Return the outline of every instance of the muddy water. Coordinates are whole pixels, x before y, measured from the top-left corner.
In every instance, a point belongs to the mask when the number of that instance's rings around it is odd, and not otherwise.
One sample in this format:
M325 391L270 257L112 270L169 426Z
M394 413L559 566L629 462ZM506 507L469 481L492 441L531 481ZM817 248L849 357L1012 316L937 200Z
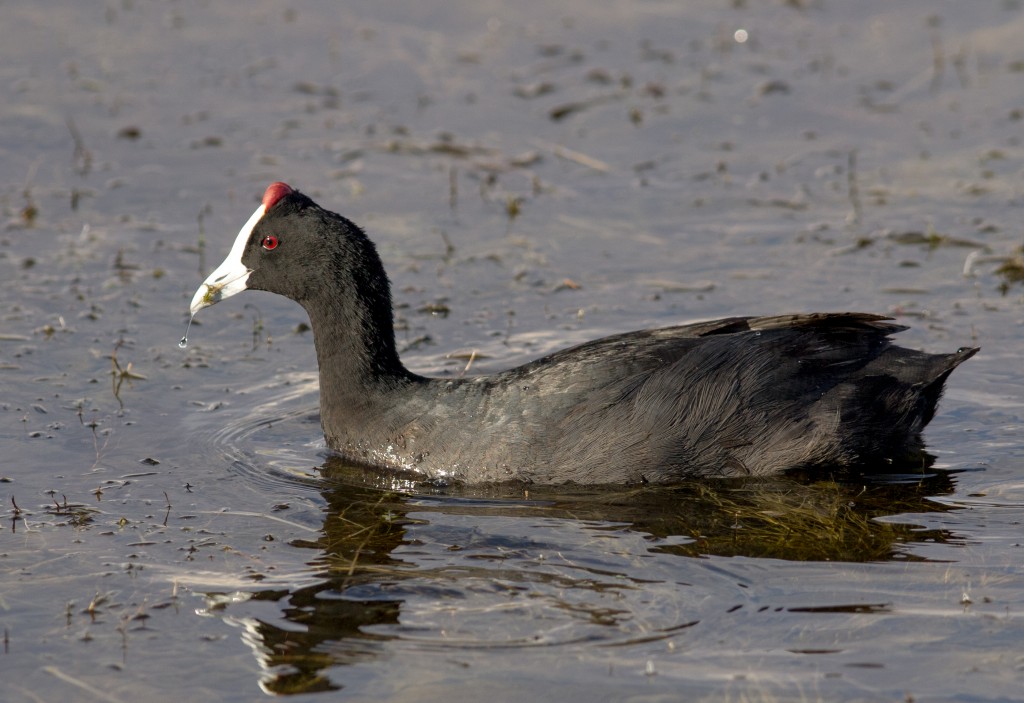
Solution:
M6 302L0 321L0 511L0 669L4 700L255 700L267 693L360 700L1010 700L1024 685L1021 521L1024 517L1021 238L1024 15L1018 3L834 2L530 3L123 2L3 4L0 122L0 266ZM493 370L608 332L731 314L840 309L887 312L912 325L904 343L936 351L977 343L984 350L956 373L928 435L935 471L863 484L804 479L622 491L436 490L336 465L322 446L311 340L297 305L252 292L201 313L186 350L177 349L191 292L223 255L269 181L283 179L367 227L393 277L403 358L418 372L455 375Z

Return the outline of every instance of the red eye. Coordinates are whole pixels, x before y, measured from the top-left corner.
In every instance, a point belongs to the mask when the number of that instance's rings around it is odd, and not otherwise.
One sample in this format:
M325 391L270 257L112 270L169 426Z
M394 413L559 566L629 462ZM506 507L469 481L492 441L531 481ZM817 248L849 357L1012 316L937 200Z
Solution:
M261 243L263 248L269 251L278 247L279 241L277 237L273 235L268 235L263 238Z

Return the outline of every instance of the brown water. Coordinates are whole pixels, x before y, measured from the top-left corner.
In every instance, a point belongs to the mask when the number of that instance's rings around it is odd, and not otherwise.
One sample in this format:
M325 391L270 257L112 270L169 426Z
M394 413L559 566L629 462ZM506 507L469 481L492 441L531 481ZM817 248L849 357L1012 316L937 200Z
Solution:
M1017 700L1024 689L1024 529L1021 232L1024 102L1024 16L1019 2L834 2L304 3L111 1L104 3L0 2L1 269L8 303L0 320L0 511L0 698L6 701L255 700L277 692L312 700L802 700ZM185 351L177 348L192 291L223 255L268 183L280 178L367 227L392 276L404 359L418 372L456 374L492 371L601 334L721 315L850 309L891 313L912 326L903 343L935 352L978 343L983 352L957 371L927 436L937 460L934 472L861 485L806 479L621 491L434 490L395 482L330 461L319 432L313 347L296 304L250 292L200 314Z

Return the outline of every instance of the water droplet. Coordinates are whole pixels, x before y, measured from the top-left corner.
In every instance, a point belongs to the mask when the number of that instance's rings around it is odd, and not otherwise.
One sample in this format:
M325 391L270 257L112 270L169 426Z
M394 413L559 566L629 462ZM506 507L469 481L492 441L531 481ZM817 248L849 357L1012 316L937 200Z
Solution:
M178 344L179 348L184 349L188 346L188 333L190 329L192 322L194 318L194 314L190 316L187 324L185 332Z

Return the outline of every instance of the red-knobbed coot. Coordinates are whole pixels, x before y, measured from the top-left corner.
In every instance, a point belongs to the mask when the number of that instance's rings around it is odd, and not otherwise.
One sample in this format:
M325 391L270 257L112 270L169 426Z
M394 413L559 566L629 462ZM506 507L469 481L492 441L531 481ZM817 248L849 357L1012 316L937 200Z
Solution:
M947 376L978 349L964 347L951 354L930 354L894 346L888 336L905 328L883 316L863 313L819 313L725 319L615 335L576 346L495 375L454 379L424 378L405 369L396 350L389 282L374 245L358 226L283 183L273 183L237 237L227 258L200 286L191 303L191 314L247 288L272 291L300 303L310 317L319 366L321 418L327 444L347 459L380 468L414 471L429 479L475 483L514 480L541 483L665 483L686 478L770 474L796 468L855 467L879 471L922 452L920 432L932 418Z

